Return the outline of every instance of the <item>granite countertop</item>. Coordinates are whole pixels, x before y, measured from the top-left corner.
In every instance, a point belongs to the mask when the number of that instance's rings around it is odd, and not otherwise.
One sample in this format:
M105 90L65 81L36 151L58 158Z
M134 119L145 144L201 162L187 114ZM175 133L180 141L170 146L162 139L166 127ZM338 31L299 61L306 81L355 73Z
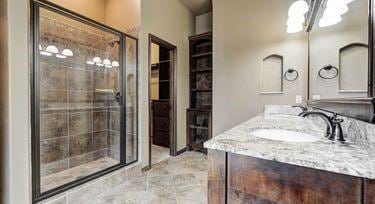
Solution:
M242 155L289 164L332 172L371 179L375 179L375 154L360 147L349 141L342 143L329 140L324 137L325 131L312 119L304 118L293 115L269 115L265 116L262 114L243 123L204 143L204 147L210 149L219 150ZM320 138L318 141L305 143L277 141L260 138L251 134L252 131L259 129L272 129L274 128L302 132L311 134Z

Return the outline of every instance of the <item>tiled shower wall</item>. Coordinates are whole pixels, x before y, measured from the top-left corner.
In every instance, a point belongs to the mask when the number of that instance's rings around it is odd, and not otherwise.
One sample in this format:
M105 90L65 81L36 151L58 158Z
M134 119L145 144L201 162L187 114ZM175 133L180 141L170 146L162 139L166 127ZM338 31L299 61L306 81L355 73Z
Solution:
M60 51L67 47L74 52L74 56L66 59L59 59L53 56L48 57L40 55L39 77L40 87L40 142L41 172L42 176L61 171L96 160L107 156L119 160L119 149L120 113L118 104L114 99L114 94L119 91L119 68L106 68L86 64L86 60L91 60L94 56L107 57L112 60L119 61L119 49L117 43L113 48L107 44L117 37L101 31L77 23L44 11L40 19L40 43L44 49L48 45L56 45ZM114 93L109 92L112 88Z

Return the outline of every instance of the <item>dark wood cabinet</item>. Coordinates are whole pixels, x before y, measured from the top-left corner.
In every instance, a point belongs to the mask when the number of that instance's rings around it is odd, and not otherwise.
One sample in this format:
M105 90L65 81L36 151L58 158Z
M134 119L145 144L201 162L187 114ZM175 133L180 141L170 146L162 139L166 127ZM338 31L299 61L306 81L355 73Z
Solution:
M189 48L190 58L190 70L189 74L190 82L190 107L187 111L187 146L188 150L195 150L206 151L203 147L203 143L212 137L211 129L212 129L211 121L212 109L212 86L213 88L212 72L213 68L212 63L212 33L207 33L198 35L189 38L190 50Z
M323 203L345 203L352 204L369 203L374 203L375 182L372 180L324 171L266 160L215 150L209 150L208 153L208 200L210 204L225 203L249 203L260 204L283 203L287 204L302 203L310 204Z
M170 104L169 100L153 100L152 102L153 118L152 117L153 128L152 133L153 131L153 144L165 147L169 147L170 129Z

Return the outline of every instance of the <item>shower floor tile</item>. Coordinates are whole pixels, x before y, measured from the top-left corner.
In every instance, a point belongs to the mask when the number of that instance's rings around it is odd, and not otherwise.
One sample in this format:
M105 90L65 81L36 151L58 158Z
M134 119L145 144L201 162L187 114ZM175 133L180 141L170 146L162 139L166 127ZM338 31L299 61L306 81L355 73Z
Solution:
M115 165L119 163L120 162L116 160L108 157L105 157L100 159L69 169L42 177L41 182L41 188L42 192L44 192L52 189L62 185L73 181L83 177L105 169Z

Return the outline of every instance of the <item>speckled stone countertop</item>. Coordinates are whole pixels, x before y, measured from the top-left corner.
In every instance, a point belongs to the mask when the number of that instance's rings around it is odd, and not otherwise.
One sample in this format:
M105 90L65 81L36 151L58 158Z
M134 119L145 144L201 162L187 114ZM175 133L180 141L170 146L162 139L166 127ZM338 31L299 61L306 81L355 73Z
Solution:
M252 157L305 167L370 179L375 179L375 154L360 147L349 141L342 143L331 141L324 137L325 131L312 119L303 118L293 115L269 115L265 116L262 114L243 123L204 143L204 147ZM260 138L251 134L252 131L259 129L272 129L274 128L302 132L311 134L320 138L318 141L304 143L277 141Z

